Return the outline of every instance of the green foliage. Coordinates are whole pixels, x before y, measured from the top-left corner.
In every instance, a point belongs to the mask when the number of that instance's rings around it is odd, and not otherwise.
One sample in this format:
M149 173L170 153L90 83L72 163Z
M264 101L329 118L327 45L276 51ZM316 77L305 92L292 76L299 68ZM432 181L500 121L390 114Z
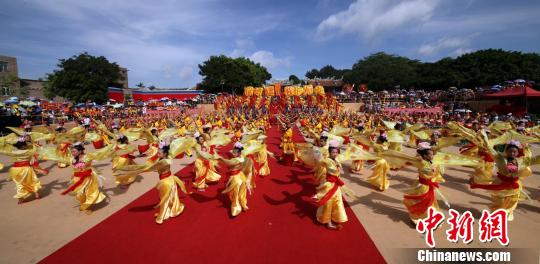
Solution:
M295 75L290 75L288 80L291 82L293 83L291 84L300 84L302 81Z
M367 84L370 90L376 90L390 89L398 86L402 88L443 89L453 86L464 88L473 88L479 86L499 84L507 80L513 80L519 78L540 82L540 55L536 53L525 53L495 49L487 49L465 54L456 58L444 58L434 63L424 63L404 57L379 52L363 58L353 65L352 69L344 74L344 81L349 83L362 84ZM313 73L311 69L306 75Z
M45 86L44 93L47 98L52 98L57 95L68 99L75 102L83 102L90 100L95 102L102 103L108 100L108 87L122 87L118 82L122 80L119 67L116 63L111 63L104 56L96 57L85 52L67 59L60 59L57 65L58 69L47 75L47 83Z
M233 92L237 89L241 89L245 86L261 86L272 77L265 67L246 58L242 57L236 58L232 58L222 55L218 56L212 56L206 61L199 65L199 74L204 78L199 86L201 87L206 91L211 93L226 92Z
M353 65L352 70L345 75L344 80L349 83L363 83L368 85L369 89L376 90L380 90L392 88L396 86L405 87L409 87L414 85L418 78L417 72L418 68L421 64L419 61L407 59L409 58L379 52L371 55L359 61Z
M13 94L16 90L17 86L17 82L19 82L19 78L15 75L11 74L0 78L0 88L2 89L0 93L1 94L5 93L4 92L4 90L6 90L8 95L13 95Z
M337 69L330 65L326 65L320 69L311 69L310 71L306 72L305 76L310 79L319 78L324 78L322 79L329 78L341 79L346 73L350 71L351 70L345 69Z

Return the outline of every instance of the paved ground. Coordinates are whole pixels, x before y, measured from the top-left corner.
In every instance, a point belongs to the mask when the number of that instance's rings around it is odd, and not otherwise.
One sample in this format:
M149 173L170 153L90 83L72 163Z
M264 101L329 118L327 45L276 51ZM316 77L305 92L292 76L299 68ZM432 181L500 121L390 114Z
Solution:
M6 180L8 170L11 163L9 158L0 155L0 161L7 166L0 173L0 238L0 263L35 263L98 223L154 186L157 181L155 174L145 174L128 189L120 189L115 186L109 161L103 161L95 164L106 178L103 189L110 199L91 215L79 212L76 200L72 197L59 195L61 191L66 188L71 174L71 168L58 169L53 162L45 162L42 167L51 169L50 175L40 177L43 187L41 193L44 198L19 205L14 197L14 184ZM405 169L393 174L390 179L390 189L384 192L380 192L372 188L365 180L372 172L365 168L360 175L346 172L343 176L347 185L355 191L361 198L351 203L353 210L385 258L390 263L404 263L402 248L426 248L423 238L409 223L407 213L401 202L403 193L416 177L416 171L412 169ZM519 205L515 215L515 220L509 224L510 248L528 248L539 251L540 247L540 206L538 200L540 196L540 166L533 167L534 175L523 182L535 201L530 203L524 202ZM448 168L445 176L448 182L441 184L441 190L449 200L453 208L461 212L469 209L477 220L489 203L489 194L482 190L471 190L467 187L469 168ZM483 244L478 242L477 226L475 226L475 239L469 246L462 243L453 244L446 241L445 232L447 225L443 224L436 232L437 247L464 247L479 248L490 247L501 248L498 242ZM174 160L173 173L191 161L187 160ZM540 154L540 148L534 147L534 153ZM405 148L406 152L413 154L413 150ZM111 243L109 240L96 243ZM342 232L347 232L346 226Z

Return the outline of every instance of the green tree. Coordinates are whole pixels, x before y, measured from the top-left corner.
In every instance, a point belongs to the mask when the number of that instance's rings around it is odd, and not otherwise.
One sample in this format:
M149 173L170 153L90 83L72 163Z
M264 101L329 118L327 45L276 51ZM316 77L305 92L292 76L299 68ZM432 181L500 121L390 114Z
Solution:
M61 96L75 102L83 102L90 100L95 102L102 103L108 100L108 87L123 87L118 82L123 80L120 74L120 68L116 63L112 63L102 56L96 57L85 52L67 59L60 59L57 68L54 72L47 75L47 84L44 92L47 97Z
M308 71L307 71L305 75L306 78L313 79L319 77L320 73L319 73L318 69L312 69Z
M465 54L456 58L453 63L455 70L459 75L462 85L466 87L472 87L490 84L497 84L508 80L512 80L520 78L536 81L540 81L540 55L533 53L523 53L515 51L506 51L499 49L487 49Z
M291 83L296 84L300 84L302 81L295 75L290 75L288 79Z
M232 58L222 55L218 56L212 56L201 64L199 64L199 74L203 77L203 81L197 86L203 88L205 91L213 93L224 92L231 92L233 93L246 86L261 86L272 77L265 67L246 58L242 57L236 58Z
M140 82L135 86L139 88L144 88L145 87L144 83Z
M366 57L360 60L352 67L351 71L345 74L344 80L349 83L361 84L364 83L368 85L369 89L374 90L392 89L396 86L400 86L402 88L408 88L414 85L418 80L418 67L422 64L418 61L399 56L387 54L383 52L379 52Z
M342 71L337 69L330 65L326 65L319 70L319 76L317 77L324 78L333 78L338 79L342 77Z
M312 69L307 72L306 72L305 76L310 79L318 78L327 79L332 78L336 79L340 79L350 71L350 69L337 69L334 67L330 65L326 65L320 69Z

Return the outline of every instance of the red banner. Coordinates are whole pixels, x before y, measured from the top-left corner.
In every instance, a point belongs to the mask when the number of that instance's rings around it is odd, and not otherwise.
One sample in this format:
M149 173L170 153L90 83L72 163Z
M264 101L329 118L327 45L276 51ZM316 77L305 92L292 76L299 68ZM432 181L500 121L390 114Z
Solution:
M387 113L392 114L399 113L401 112L410 114L415 113L429 113L431 114L442 113L443 111L441 107L435 107L431 108L386 108L383 110Z

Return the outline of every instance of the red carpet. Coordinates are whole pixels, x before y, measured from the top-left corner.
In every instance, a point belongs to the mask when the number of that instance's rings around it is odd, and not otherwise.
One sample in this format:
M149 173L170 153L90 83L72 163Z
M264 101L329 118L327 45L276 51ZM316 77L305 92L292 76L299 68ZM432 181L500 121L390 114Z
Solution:
M242 213L236 218L229 217L229 200L222 193L226 179L202 193L198 192L183 198L186 208L180 216L167 220L161 225L155 224L153 216L154 212L153 206L158 200L157 191L153 189L41 261L45 263L147 263L151 262L172 263L306 263L384 263L384 260L351 209L347 207L349 219L342 231L329 230L315 221L316 207L309 201L315 190L311 174L300 167L284 167L270 157L271 175L265 178L258 178L254 194L248 197L249 212ZM279 148L280 134L276 127L268 131L268 147L271 152L280 153ZM191 188L192 165L184 169L184 179ZM296 129L293 140L300 142L304 140ZM145 177L158 177L154 174L145 174Z

